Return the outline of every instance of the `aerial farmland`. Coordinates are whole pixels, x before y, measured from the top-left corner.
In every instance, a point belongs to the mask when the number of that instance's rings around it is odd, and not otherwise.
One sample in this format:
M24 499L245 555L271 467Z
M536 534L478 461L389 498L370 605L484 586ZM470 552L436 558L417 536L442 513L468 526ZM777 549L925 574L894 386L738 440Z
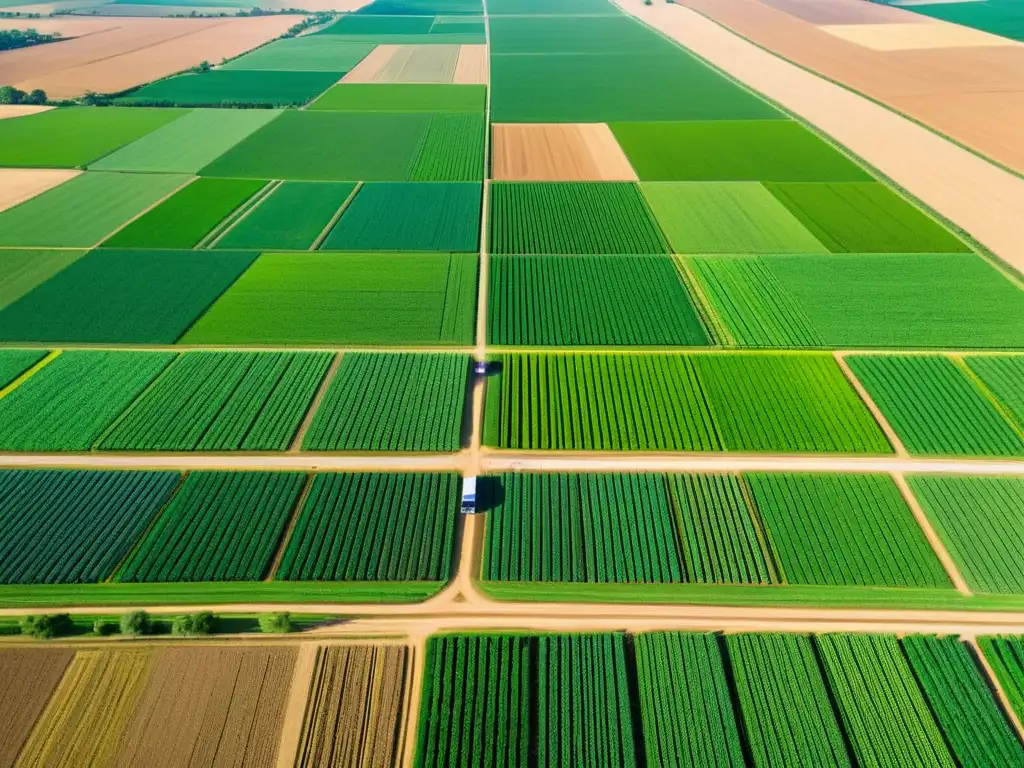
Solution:
M437 766L1024 766L1024 132L1024 32L1008 0L939 4L850 0L332 0L252 6L244 0L0 0L0 438L0 766L212 766L433 768Z

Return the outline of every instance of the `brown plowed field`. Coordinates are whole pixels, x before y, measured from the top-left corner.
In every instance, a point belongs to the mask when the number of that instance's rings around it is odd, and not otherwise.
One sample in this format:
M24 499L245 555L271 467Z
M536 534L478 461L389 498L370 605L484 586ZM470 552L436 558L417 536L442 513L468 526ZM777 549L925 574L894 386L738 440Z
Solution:
M128 722L112 764L125 767L146 765L150 768L233 766L250 768L275 765L283 717L297 652L294 647L244 648L190 647L162 647L154 652L151 672L132 715Z
M1024 122L1024 45L887 51L875 50L840 38L795 15L778 10L779 0L772 0L773 7L759 0L677 0L747 39L798 64L875 99L1013 169L1024 174L1024 141L1020 141L1020 127ZM887 8L896 18L916 16L896 8ZM920 16L907 22L919 26ZM832 20L817 23L843 23Z
M0 768L8 768L15 765L16 758L74 655L73 651L61 649L11 649L0 653L0 759Z
M840 24L922 23L927 21L927 17L917 14L909 14L896 9L862 0L764 0L765 4L810 23L819 25Z
M80 35L68 40L0 53L0 69L4 82L27 91L41 87L52 98L69 98L79 96L90 90L100 93L115 93L187 69L203 61L220 62L223 58L236 56L280 35L298 20L297 16L281 15L247 18L146 18L44 19L31 25L41 30ZM0 29L26 26L23 21L3 20Z
M493 145L492 150L493 179L498 180L521 181L635 181L637 177L606 123L587 124L496 124L492 126Z
M461 45L453 81L456 84L489 84L489 61L487 45Z
M397 745L405 696L404 685L409 652L405 646L383 645L334 646L319 648L296 764L305 768L334 766L357 768L391 768L400 762Z
M350 71L344 75L340 82L345 83L374 83L384 68L402 47L397 45L378 45Z

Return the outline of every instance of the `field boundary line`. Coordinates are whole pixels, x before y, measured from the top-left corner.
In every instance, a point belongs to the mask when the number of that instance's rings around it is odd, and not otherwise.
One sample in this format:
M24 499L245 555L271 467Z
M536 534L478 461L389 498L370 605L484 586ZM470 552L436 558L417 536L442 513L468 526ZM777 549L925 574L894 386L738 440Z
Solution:
M405 699L399 730L401 742L399 752L402 756L401 765L405 768L413 768L418 740L418 732L426 656L426 636L422 634L410 637L411 642L407 645L408 653L408 667L406 680Z
M251 197L227 216L194 246L194 250L207 250L211 249L241 222L264 203L284 182L280 180L270 180Z
M1024 430L1018 424L1011 412L1000 402L996 396L980 377L968 366L962 354L956 353L948 353L947 356L976 387L1017 435L1024 441Z
M27 369L14 379L7 385L0 389L0 398L4 397L8 394L16 389L58 357L60 356L63 350L52 350L41 359Z
M781 560L766 525L760 510L756 503L753 492L745 475L741 472L737 472L736 475L741 494L747 504L751 521L755 529L755 534L764 553L770 577L777 584L783 585L788 583Z
M973 593L970 588L941 538L935 529L906 480L905 473L895 472L891 475L902 496L930 545L957 591L966 596L971 596Z
M361 189L363 185L363 181L357 181L354 187L335 212L307 250L307 252L317 252L331 232L336 226L357 194Z
M717 311L711 304L698 280L692 271L688 256L674 255L672 259L683 283L689 294L697 300L694 308L709 334L715 338L711 340L722 347L736 348L738 344Z
M288 522L275 548L274 555L268 568L266 577L261 580L267 582L274 580L280 567L287 545L294 531L299 516L309 496L314 479L313 473L308 473L300 493L290 513Z
M126 221L112 231L103 236L94 244L85 248L87 250L92 250L100 247L102 244L111 239L129 226L188 186L199 180L200 176L190 176L184 182Z
M302 444L308 430L320 407L328 389L335 376L345 353L336 353L323 378L296 433L292 442L288 449L288 453L297 453L301 451Z
M90 450L94 450L122 423L133 406L155 388L158 382L167 375L167 371L180 359L180 354L175 354L152 379L121 411L100 433L90 445Z
M169 352L177 354L184 352L219 352L246 353L267 351L272 352L331 352L335 353L356 352L371 352L377 354L442 353L471 355L474 347L468 346L380 347L354 347L266 345L239 346L223 345L153 344L137 344L115 345L71 343L60 343L59 351L85 350L90 351L147 352ZM9 343L0 342L0 350L15 349L34 349L50 351L55 348L55 344ZM292 252L306 254L306 251Z
M996 696L1004 715L1008 720L1018 739L1024 742L1024 726L1014 709L1006 692L994 669L978 643L976 636L961 636L960 640L970 646L977 662L981 667L986 676L990 688Z
M838 352L833 352L833 357L846 378L870 412L892 446L898 456L904 457L909 456L909 453L901 440L877 404L862 383L849 366L842 353Z
M284 452L275 454L257 453L139 453L135 454L111 452L55 453L0 453L0 468L108 468L149 470L153 469L198 470L262 471L283 470L309 472L349 471L410 472L461 472L465 464L467 450L453 453L410 454L341 454L302 452L295 454ZM1019 472L1024 475L1024 462Z
M305 727L310 694L313 680L322 652L322 646L316 643L300 643L298 649L287 701L285 707L275 768L293 768L296 764L299 749Z

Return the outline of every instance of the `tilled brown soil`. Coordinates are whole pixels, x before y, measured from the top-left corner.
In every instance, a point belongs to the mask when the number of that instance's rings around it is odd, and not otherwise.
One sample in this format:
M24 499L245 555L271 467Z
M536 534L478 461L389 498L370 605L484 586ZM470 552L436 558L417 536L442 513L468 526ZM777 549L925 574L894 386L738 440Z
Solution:
M0 761L0 768L8 768L14 764L33 727L57 686L74 655L72 651L64 649L36 649L6 649L0 655Z

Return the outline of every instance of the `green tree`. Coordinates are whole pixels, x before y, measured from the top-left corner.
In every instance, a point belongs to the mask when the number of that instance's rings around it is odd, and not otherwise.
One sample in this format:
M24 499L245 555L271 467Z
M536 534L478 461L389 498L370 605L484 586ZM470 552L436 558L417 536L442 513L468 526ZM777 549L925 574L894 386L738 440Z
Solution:
M120 628L122 634L135 637L147 634L152 630L152 623L149 614L144 611L134 611L122 615L120 621Z
M172 623L172 634L179 636L197 636L208 635L213 632L216 619L211 612L201 612L177 616Z
M48 639L69 634L74 630L74 623L68 613L35 616L28 616L21 620L21 630L23 634L42 639Z
M25 92L12 86L8 85L6 86L0 86L0 104L20 104L27 94Z
M289 612L275 612L261 615L259 619L259 624L261 632L266 633L288 633L294 631L294 626Z

